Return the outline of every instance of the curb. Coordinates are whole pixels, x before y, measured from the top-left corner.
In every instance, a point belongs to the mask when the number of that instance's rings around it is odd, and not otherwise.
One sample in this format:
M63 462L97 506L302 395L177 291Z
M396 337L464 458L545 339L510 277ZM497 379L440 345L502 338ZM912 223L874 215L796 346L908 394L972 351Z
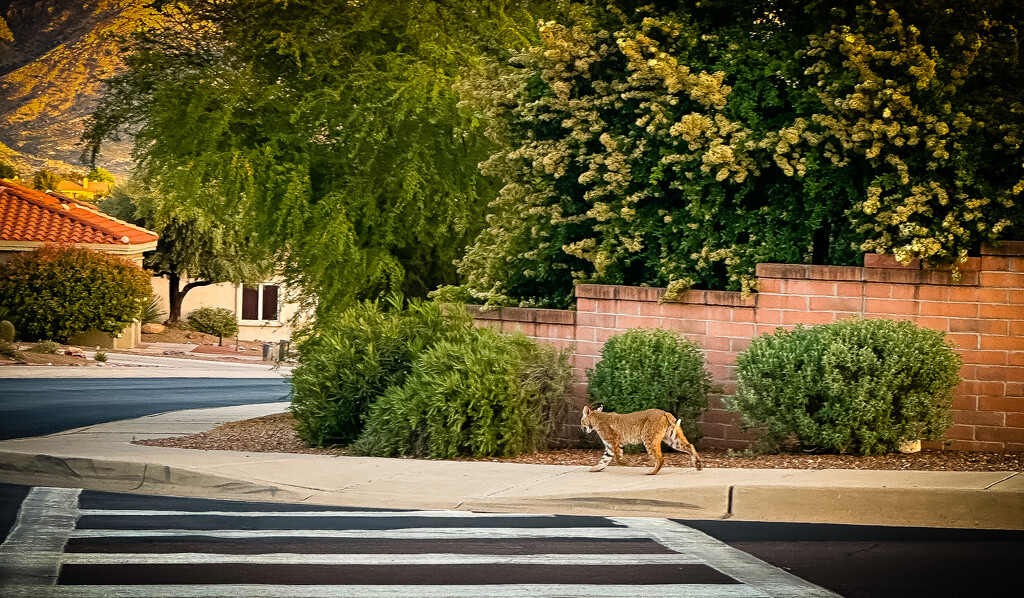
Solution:
M757 485L731 487L731 515L739 520L814 523L865 524L895 526L1024 530L1024 492L991 489L798 487Z
M675 489L626 489L619 491L579 491L573 494L537 495L515 490L454 500L428 496L362 491L354 486L341 492L316 488L241 479L188 468L145 462L109 460L0 451L0 480L9 483L73 487L116 492L344 506L610 516L634 516L688 519L728 519L755 521L955 528L1024 529L1024 493L1018 487L1024 476L1009 476L1006 488L876 487L823 485L713 484L680 489L674 501Z
M302 502L308 495L270 485L262 485L242 480L209 474L205 472L150 463L100 460L85 458L39 455L2 451L0 455L0 481L13 484L70 487L114 492L195 496L209 496L212 492L220 498L242 500Z

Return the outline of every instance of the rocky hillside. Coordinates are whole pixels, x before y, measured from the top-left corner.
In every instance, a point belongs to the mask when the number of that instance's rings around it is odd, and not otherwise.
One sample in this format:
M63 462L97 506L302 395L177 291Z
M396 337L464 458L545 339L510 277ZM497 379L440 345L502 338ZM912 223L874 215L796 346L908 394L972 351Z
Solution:
M14 165L24 177L43 167L64 171L86 169L80 160L83 148L80 139L85 123L102 90L101 80L119 68L118 36L128 34L153 14L145 8L146 0L0 0L0 158ZM97 164L120 177L125 175L130 165L131 142L106 143Z

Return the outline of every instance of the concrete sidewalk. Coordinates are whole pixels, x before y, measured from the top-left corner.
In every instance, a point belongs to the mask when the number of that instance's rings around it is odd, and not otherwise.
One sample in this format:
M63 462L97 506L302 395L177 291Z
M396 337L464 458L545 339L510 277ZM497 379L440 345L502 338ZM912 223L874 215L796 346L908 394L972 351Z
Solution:
M373 458L188 450L132 445L131 440L184 435L208 430L220 424L285 411L287 402L261 405L180 411L87 427L48 436L0 442L0 482L78 487L113 491L370 507L639 516L948 527L1024 529L1024 476L1017 472L933 472L907 471L710 469L666 468L656 476L644 475L645 468L611 467L599 474L590 473L587 467Z

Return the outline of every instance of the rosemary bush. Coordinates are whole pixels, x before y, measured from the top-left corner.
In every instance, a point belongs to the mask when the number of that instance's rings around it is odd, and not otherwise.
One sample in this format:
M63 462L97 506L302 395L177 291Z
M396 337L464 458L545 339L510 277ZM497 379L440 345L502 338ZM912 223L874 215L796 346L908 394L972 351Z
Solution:
M950 408L962 361L940 333L905 321L852 319L811 327L802 327L760 336L738 358L738 391L726 404L741 414L741 423L745 428L756 427L762 430L761 440L768 447L778 447L784 440L795 440L803 450L869 455L896 451L901 441L939 439L952 422Z

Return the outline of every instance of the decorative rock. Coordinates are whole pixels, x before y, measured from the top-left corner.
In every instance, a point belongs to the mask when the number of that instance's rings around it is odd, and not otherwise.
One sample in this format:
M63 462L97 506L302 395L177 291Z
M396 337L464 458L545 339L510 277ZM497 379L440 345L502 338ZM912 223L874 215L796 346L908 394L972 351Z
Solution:
M913 441L905 441L900 443L899 448L899 452L904 454L919 453L922 449L920 440L915 440Z
M166 329L165 325L154 323L148 323L141 326L141 332L145 334L159 334L165 331Z
M78 357L85 359L86 357L85 353L80 349L72 347L69 347L64 350L64 354L68 356Z

